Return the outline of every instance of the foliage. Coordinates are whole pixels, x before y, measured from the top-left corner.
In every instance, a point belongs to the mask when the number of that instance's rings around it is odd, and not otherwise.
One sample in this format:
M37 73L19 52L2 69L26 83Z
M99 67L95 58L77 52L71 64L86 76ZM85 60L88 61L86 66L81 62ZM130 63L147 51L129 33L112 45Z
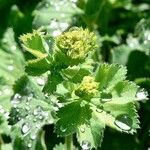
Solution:
M150 29L149 10L150 6L147 0L136 1L132 0L59 0L27 1L25 2L17 0L10 1L0 0L0 14L4 19L0 27L0 52L1 56L0 73L0 149L5 150L17 150L21 149L42 150L74 150L81 149L85 150L94 149L113 149L118 150L123 149L132 149L143 150L150 147L148 138L150 129L149 122L149 105L148 96L150 89ZM142 100L145 103L138 103ZM124 142L127 146L123 147ZM127 139L130 139L130 144Z

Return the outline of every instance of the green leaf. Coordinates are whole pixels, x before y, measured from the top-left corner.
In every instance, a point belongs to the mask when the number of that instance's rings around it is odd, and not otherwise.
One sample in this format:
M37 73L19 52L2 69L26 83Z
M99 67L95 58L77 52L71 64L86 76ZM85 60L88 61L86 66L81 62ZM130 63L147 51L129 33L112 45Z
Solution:
M135 107L133 103L121 104L115 104L107 103L103 105L103 108L105 111L99 114L99 118L100 116L101 120L104 120L105 124L119 131L124 132L131 133L133 134L139 127L138 113L137 112ZM119 118L121 119L116 119ZM119 124L118 122L119 120Z
M48 33L53 36L57 36L59 34L64 31L71 26L73 17L76 14L80 14L81 12L81 10L80 9L76 7L75 3L71 2L73 1L68 1L50 0L46 0L44 1L39 3L36 9L33 14L34 14L34 19L33 24L35 28L38 28L42 26L48 30Z
M33 60L28 61L25 67L25 71L30 75L35 76L40 75L46 72L50 69L51 64L49 63L53 60L52 59L49 55L47 58L40 58Z
M53 150L65 150L65 145L61 143L57 145L55 145L55 148L54 146Z
M121 66L120 66L117 64L107 65L109 64L102 64L102 66L101 64L97 70L95 78L95 81L100 82L100 89L106 88L107 90L111 89L120 81L124 80L126 77L126 75L127 71L125 67Z
M102 122L99 122L95 119L97 118L91 118L90 123L89 125L85 124L81 125L78 129L77 134L77 138L81 146L81 148L84 143L85 142L89 143L90 147L92 148L96 148L101 145L101 143L103 139L103 134L105 126L106 125Z
M23 43L22 45L25 50L31 54L33 58L29 59L27 62L27 64L25 70L29 75L39 75L43 73L44 73L49 70L51 65L52 59L52 58L49 54L49 48L43 36L43 33L37 30L34 30L33 33L27 33L26 35L22 35L20 38L20 39Z
M38 58L39 58L43 57L46 51L47 51L47 47L45 42L43 38L43 33L37 30L34 30L33 33L28 33L21 36L20 37L21 42L23 43L23 47L34 56Z
M135 83L131 82L125 80L125 81L118 82L118 84L115 84L117 85L113 88L112 93L112 101L111 101L107 103L122 104L132 102L136 100L136 96L135 98L138 88L138 87Z
M59 73L55 71L51 71L51 74L48 75L48 79L43 89L44 93L48 93L52 94L56 89L57 85L63 81L62 78L62 77Z
M77 66L69 66L68 68L64 69L62 69L61 73L64 79L66 79L75 83L80 82L81 82L84 76L88 76L92 71L93 67L92 66L85 63L84 64L80 64Z
M14 86L14 95L12 98L11 102L13 106L10 113L10 122L13 126L12 131L12 135L13 139L17 136L24 140L24 144L28 147L33 147L34 145L34 141L36 138L39 132L42 128L44 125L52 123L54 121L51 115L52 107L51 103L50 105L50 100L45 98L44 94L42 93L40 88L28 77L27 76L23 76L18 80Z
M1 150L13 150L12 144L2 144L1 146Z
M66 148L66 145L61 143L56 145L55 146L53 149L54 150L66 150L65 146ZM79 149L73 146L73 150L77 150Z
M9 112L5 111L2 107L1 105L0 110L0 134L4 134L9 135L10 131L9 125L8 124Z
M124 65L126 65L128 61L128 58L130 54L133 50L133 49L126 45L122 45L115 47L111 52L112 57L111 55L112 60L111 61L112 63L116 63Z
M82 101L78 100L68 104L61 108L60 109L57 114L58 119L59 119L56 124L55 129L55 131L59 134L57 135L63 136L71 134L75 132L76 132L77 129L81 124L88 123L91 117L91 112L90 108L88 104L84 104ZM73 111L74 110L76 111Z
M16 42L15 43L14 33L12 29L10 28L8 28L4 34L2 39L0 42L0 52L2 64L1 62L0 67L0 103L3 107L4 110L8 111L10 108L10 98L13 93L12 89L12 85L13 85L15 80L19 78L24 72L24 58L21 51L20 51L18 46Z

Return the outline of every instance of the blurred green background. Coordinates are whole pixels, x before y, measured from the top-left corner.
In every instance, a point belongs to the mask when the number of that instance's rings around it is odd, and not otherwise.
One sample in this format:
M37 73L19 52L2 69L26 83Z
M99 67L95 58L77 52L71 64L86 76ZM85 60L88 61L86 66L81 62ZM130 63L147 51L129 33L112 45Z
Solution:
M40 28L52 36L56 36L74 26L88 28L97 34L99 48L95 54L94 59L98 62L118 63L127 66L128 71L127 78L134 81L143 88L144 88L150 93L150 0L42 0L0 0L0 58L1 62L0 67L0 89L7 85L10 89L10 94L7 93L0 97L0 103L9 103L11 92L11 88L14 82L23 69L24 60L28 57L21 48L18 37L24 33L30 32L34 29ZM121 134L110 129L106 129L102 145L101 150L147 150L150 145L150 101L144 101L136 104L139 112L141 127L135 135ZM45 137L48 150L52 149L55 144L62 140L53 133L53 126L45 126L44 128L46 132ZM10 139L6 136L6 140L9 144ZM13 61L13 68L9 65ZM2 132L3 135L5 140L5 132ZM13 71L10 76L11 69Z

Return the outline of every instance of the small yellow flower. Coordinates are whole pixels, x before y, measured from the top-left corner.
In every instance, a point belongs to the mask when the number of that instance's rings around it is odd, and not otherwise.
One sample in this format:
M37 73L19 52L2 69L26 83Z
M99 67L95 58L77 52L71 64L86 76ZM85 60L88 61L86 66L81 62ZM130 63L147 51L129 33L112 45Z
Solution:
M98 93L98 89L99 83L94 81L94 78L90 76L85 76L83 79L83 80L79 86L75 91L75 94L80 97L91 97L92 95L92 97L96 95Z
M87 55L89 51L92 51L97 47L96 42L96 37L93 32L91 32L87 29L83 30L82 28L75 28L77 29L72 29L67 32L64 33L56 38L56 44L59 49L66 55L70 58L72 59L76 59L83 60Z

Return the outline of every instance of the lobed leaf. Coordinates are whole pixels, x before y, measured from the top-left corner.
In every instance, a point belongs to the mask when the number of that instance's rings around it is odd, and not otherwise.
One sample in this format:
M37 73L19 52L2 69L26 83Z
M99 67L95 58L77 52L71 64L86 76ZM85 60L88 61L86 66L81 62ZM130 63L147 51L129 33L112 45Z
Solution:
M90 108L88 104L83 104L83 106L82 107L82 102L79 100L72 102L68 104L61 108L60 109L57 114L58 120L55 127L55 131L56 131L58 135L63 136L75 133L77 129L81 124L88 123L91 117L91 112Z

